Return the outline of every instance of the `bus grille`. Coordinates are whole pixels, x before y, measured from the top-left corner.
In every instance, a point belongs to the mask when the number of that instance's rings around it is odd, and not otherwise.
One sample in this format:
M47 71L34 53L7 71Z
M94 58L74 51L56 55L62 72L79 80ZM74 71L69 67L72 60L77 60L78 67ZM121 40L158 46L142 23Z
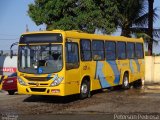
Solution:
M46 88L31 88L30 87L31 91L36 92L45 92Z
M24 77L29 81L47 81L53 78L54 77Z
M40 83L39 86L48 86L48 84L46 83ZM38 84L34 83L27 83L30 85L35 85L36 86Z

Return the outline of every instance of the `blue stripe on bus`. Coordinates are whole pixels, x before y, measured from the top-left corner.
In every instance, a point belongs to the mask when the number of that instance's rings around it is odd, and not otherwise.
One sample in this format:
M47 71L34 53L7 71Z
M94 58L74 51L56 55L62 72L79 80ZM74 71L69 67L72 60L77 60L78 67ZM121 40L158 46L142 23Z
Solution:
M117 66L116 61L107 61L110 65L111 66L114 73L115 79L114 80L114 84L119 84L120 78L120 73Z
M134 73L133 60L128 61L130 62L130 67L131 73Z
M140 71L140 66L138 60L139 59L135 59L135 60L137 67L139 73Z
M48 74L47 79L48 81L50 79L51 75L52 74Z
M102 62L98 62L97 60L96 66L97 64L96 69L96 74L95 78L100 80L101 87L104 88L109 87L110 86L105 77L102 70L103 70L103 66L104 66Z

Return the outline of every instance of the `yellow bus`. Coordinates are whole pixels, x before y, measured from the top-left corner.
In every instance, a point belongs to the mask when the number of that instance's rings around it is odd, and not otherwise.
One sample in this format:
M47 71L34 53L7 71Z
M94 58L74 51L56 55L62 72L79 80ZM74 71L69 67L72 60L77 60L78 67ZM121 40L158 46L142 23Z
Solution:
M145 68L144 53L144 43L142 38L138 39L133 38L129 38L121 36L111 36L91 34L81 32L77 31L70 31L55 30L51 31L30 32L22 34L20 38L18 50L18 94L44 95L65 96L75 94L80 94L80 98L85 98L90 96L90 92L94 90L106 88L114 86L121 85L124 89L128 89L133 82L133 86L140 85L144 77Z

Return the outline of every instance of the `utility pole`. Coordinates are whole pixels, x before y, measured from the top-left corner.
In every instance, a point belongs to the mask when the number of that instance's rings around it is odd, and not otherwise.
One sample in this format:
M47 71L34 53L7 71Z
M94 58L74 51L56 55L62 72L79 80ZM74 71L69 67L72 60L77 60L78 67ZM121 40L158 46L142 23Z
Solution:
M29 29L27 23L26 26L26 32L29 32Z

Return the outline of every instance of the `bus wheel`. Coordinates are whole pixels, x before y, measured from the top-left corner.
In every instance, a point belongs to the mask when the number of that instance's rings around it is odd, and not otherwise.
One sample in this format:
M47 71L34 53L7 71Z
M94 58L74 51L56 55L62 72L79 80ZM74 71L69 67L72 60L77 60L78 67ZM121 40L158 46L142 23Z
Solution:
M8 93L10 95L14 95L15 91L13 90L9 90Z
M89 81L85 80L83 80L80 88L80 99L84 99L85 98L90 97L90 85Z
M129 89L130 87L129 82L129 78L127 73L125 73L123 77L123 81L122 86L123 89Z
M133 83L133 87L136 88L141 88L142 86L142 80L140 79L138 80Z

